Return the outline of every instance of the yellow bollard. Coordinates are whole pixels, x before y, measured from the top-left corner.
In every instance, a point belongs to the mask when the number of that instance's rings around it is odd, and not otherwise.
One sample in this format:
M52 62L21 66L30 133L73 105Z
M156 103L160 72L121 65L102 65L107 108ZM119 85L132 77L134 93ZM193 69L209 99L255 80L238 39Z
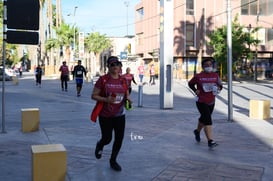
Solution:
M249 117L255 119L260 119L265 120L270 118L270 100L250 100L249 109Z
M21 115L22 121L21 119L22 125L22 132L31 132L39 130L39 125L40 119L39 108L24 108L26 109L21 109Z
M66 174L67 170L67 155L65 147L61 144L50 144L46 145L33 145L31 146L32 152L32 180L35 181L65 181Z
M13 76L12 79L14 85L18 85L19 83L18 77L17 76Z

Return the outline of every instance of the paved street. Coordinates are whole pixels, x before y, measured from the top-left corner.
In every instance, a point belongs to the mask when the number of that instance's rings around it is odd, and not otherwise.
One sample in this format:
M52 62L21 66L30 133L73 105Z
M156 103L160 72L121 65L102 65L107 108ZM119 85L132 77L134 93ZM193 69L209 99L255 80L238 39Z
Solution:
M67 151L68 157L66 181L105 181L109 180L126 181L167 181L199 180L210 181L235 181L239 180L268 181L273 180L273 119L265 120L249 119L249 99L266 99L271 101L271 118L273 114L273 96L272 92L273 82L260 82L255 84L251 82L233 82L233 122L226 121L228 117L227 84L217 98L216 106L213 116L214 123L213 128L214 138L220 145L214 149L209 149L203 133L201 135L201 143L196 143L193 134L199 115L195 106L193 94L189 91L186 80L175 80L173 85L174 99L174 108L165 110L159 109L159 88L158 83L154 86L144 85L143 90L143 107L138 107L138 86L133 86L132 98L134 102L133 110L127 112L126 131L124 141L118 160L123 170L118 173L110 169L109 162L112 144L105 146L101 160L97 160L94 155L95 145L100 136L99 123L93 124L89 119L89 114L95 103L90 98L90 94L93 87L92 83L85 83L81 97L76 97L75 85L73 81L69 82L68 92L61 92L60 81L54 77L42 79L42 88L36 87L33 76L25 75L19 81L19 85L14 85L13 82L7 82L5 87L6 93L5 97L6 101L6 133L0 133L0 180L13 181L30 181L32 177L31 164L31 145L62 143ZM21 133L21 108L40 108L40 127L39 131L28 133Z

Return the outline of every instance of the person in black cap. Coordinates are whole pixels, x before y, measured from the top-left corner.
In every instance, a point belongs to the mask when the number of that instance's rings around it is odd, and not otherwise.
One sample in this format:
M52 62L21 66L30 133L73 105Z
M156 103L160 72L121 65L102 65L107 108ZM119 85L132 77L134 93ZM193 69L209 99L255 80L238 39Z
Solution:
M194 131L195 138L197 142L201 142L200 133L203 128L208 142L208 147L212 148L218 145L212 138L212 118L211 116L213 112L215 104L215 97L223 87L222 83L217 73L213 72L213 59L211 58L206 58L202 60L202 67L203 71L195 75L194 76L188 83L188 85L192 91L196 94L196 105L200 115L198 122L197 127Z
M125 79L120 75L120 70L122 65L117 56L110 56L107 61L108 73L100 77L96 83L92 92L91 99L101 102L103 102L103 107L99 114L99 122L101 130L101 139L97 142L95 152L96 159L100 159L102 155L103 147L111 142L112 138L112 133L114 130L115 139L113 144L111 156L110 161L110 166L113 170L117 171L121 171L121 167L116 160L119 152L121 148L124 136L125 126L125 102L127 101L131 102L127 84Z
M87 71L86 73L86 69L81 65L81 60L78 60L78 65L75 66L73 72L73 76L76 82L76 86L77 94L78 98L81 94L81 91L83 83L84 75L86 78Z

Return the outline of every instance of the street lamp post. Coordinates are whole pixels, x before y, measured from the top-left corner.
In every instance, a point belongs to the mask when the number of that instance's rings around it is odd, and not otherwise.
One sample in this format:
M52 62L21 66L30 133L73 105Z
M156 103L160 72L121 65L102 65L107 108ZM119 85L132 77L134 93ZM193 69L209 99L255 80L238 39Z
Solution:
M127 32L127 37L128 35L128 11L129 1L125 1L124 4L126 6L127 10L126 14L126 18Z
M78 7L76 6L74 7L73 18L73 60L75 61L76 52L75 54L76 50L76 25L74 24L76 24L75 20L76 10ZM66 16L70 16L73 14L70 13Z
M258 81L257 80L257 64L258 50L258 43L257 41L255 48L255 52L254 67L254 82ZM257 12L256 23L256 28L258 28L259 14L259 12ZM256 32L256 42L258 39L258 29Z
M233 106L232 89L232 28L231 11L231 4L230 0L227 0L227 43L228 49L227 58L228 64L227 62L228 72L228 121L233 121Z
M57 53L54 49L53 58L54 56L54 75L56 72L56 61Z
M41 41L40 41L37 47L37 65L36 65L37 67L40 63L41 59Z
M251 54L251 49L250 48L251 42L250 44L251 38L251 30L252 26L250 23L248 27L247 26L248 32L248 57L246 61L244 61L244 68L245 66L244 71L246 69L247 65L247 61L248 61Z
M75 62L76 52L76 27L75 23L77 23L75 21L76 9L79 7L75 6L74 9L73 19L74 23L73 21L74 27L74 36L73 34L74 38L73 43L74 44L73 49L74 47L74 57L73 58Z

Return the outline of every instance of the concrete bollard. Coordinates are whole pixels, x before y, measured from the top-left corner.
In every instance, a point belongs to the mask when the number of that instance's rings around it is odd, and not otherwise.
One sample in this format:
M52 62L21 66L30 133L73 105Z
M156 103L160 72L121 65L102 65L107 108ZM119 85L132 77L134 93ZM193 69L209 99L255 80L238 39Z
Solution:
M260 119L265 120L270 118L270 100L250 100L249 107L249 117L255 119Z
M138 86L138 107L142 107L143 105L143 84L142 84Z
M26 109L21 109L21 118L22 128L22 132L30 132L37 131L39 129L40 117L39 108L24 108Z
M18 77L17 76L13 76L12 79L14 85L18 85L19 83Z
M92 74L90 75L91 85L94 85L94 78Z
M67 155L65 147L61 144L49 144L47 145L33 145L31 146L32 156L32 180L35 181L65 181L67 169Z

